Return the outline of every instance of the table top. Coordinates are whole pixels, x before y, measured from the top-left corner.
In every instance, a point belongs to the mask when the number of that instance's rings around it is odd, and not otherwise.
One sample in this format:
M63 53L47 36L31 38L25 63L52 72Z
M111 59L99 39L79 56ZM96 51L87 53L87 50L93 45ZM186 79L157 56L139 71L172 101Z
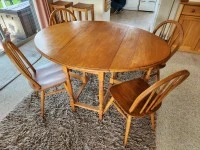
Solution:
M170 55L170 50L166 42L153 34L144 30L136 28L132 26L108 22L98 21L93 22L83 21L75 21L77 22L64 23L52 26L44 29L37 33L34 40L37 50L44 56L52 61L72 69L89 70L94 71L115 72L132 71L141 69L145 69L156 66L166 61Z

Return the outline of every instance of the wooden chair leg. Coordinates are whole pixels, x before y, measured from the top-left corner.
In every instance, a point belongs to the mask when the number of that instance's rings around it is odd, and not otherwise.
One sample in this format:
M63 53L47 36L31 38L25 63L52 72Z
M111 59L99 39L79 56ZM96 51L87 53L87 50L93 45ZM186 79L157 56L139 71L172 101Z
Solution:
M132 117L129 115L128 116L126 123L126 128L124 141L124 145L126 145L127 144L128 136L130 130L131 122Z
M114 100L114 98L112 96L111 98L107 104L104 110L104 114L112 104Z
M83 83L86 83L87 81L87 77L85 72L82 73L83 79Z
M71 84L69 72L69 69L65 68L67 67L62 67L64 74L65 72L67 85L65 83L64 85L66 89L69 89L67 90L70 98L70 104L73 112L74 110L75 112L75 104L74 106L75 103L73 95L72 85Z
M41 115L44 119L44 106L45 94L43 90L41 92Z
M155 113L151 113L153 114L150 114L151 120L152 129L155 130Z
M157 81L161 80L160 79L160 69L158 69L157 72Z
M144 77L144 80L147 81L150 79L150 76L152 72L153 68L149 68L146 73Z
M65 81L64 86L64 87L67 93L70 93L68 91L67 84Z

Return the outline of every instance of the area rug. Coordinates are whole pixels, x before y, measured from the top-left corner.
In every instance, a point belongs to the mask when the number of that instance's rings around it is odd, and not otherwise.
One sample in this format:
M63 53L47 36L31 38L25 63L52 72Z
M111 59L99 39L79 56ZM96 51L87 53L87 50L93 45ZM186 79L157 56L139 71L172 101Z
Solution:
M45 110L46 118L44 121L40 116L40 99L33 93L24 99L0 124L0 149L10 149L14 150L23 149L33 149L35 150L39 149L46 150L50 149L57 150L121 150L125 149L134 150L155 149L155 132L151 129L150 118L148 117L137 119L133 119L127 145L125 148L123 145L125 126L125 120L117 110L112 106L104 116L102 120L98 120L98 114L94 112L80 108L76 108L76 112L72 112L69 103L69 98L67 93L63 92L47 97L45 103ZM79 100L88 104L94 105L98 105L98 81L96 76L92 75L91 74L89 82L80 97ZM137 73L122 74L119 75L121 79L125 79L132 78L132 76L141 76ZM78 89L80 82L76 80L72 81L74 92ZM109 73L105 82L105 90L107 89Z
M5 53L0 55L0 90L2 90L5 86L11 82L17 77L21 74L20 73L16 68L12 62L10 60L6 54ZM29 42L20 47L20 49L22 52L30 62L32 64L36 63L41 57L41 55L36 51L35 46L33 41L32 41L30 42Z

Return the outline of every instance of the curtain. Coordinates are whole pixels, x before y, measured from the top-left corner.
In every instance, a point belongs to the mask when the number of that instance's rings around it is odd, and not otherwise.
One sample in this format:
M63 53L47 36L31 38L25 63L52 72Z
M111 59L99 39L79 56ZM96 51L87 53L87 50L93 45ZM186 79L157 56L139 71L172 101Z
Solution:
M33 16L34 22L36 26L36 31L39 31L40 29L40 27L38 19L36 13L34 5L33 0L29 0L29 2L31 10Z
M50 14L50 9L48 4L48 0L35 0L35 9L36 9L39 22L41 29L46 28L44 27L48 27L49 20Z

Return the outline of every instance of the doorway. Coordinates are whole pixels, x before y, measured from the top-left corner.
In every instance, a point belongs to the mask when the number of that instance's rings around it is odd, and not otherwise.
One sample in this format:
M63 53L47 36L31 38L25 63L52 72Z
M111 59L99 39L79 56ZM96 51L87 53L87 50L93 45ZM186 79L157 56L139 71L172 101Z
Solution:
M110 21L120 23L129 25L146 30L152 32L155 26L156 26L163 21L169 19L174 19L176 15L176 12L180 3L180 0L166 0L168 1L162 0L126 0L126 4L123 8L123 11L122 11L118 13L112 13L115 12L111 10L111 12Z
M150 31L155 19L155 15L157 11L158 7L158 4L159 0L150 0L152 1L146 0L126 0L126 5L123 7L123 11L116 13L112 11L111 12L111 16L110 20L113 22L116 22L125 24L137 27L145 30Z

